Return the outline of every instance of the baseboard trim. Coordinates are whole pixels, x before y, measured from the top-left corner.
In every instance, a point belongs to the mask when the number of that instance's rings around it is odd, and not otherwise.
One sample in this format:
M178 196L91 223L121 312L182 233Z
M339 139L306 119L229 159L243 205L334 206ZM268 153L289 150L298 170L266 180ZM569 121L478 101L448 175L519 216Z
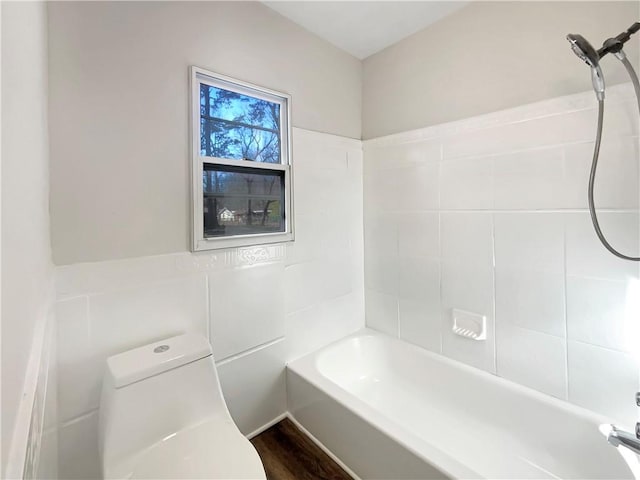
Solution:
M289 411L283 416L287 418L323 451L346 472L355 480L363 480L354 472L338 457L311 433L299 422L295 418Z
M250 440L274 425L278 423L287 417L287 412L279 415L272 420L263 425L250 433L245 436Z

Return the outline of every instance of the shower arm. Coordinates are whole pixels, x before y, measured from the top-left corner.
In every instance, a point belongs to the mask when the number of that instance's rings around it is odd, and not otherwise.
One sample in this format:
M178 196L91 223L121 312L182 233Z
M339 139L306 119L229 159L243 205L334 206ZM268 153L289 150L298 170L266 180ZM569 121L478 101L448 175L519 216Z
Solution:
M609 53L617 53L621 51L624 44L630 39L632 35L639 31L640 31L640 22L636 22L626 30L615 37L610 38L606 40L601 48L597 50L598 57L601 58Z

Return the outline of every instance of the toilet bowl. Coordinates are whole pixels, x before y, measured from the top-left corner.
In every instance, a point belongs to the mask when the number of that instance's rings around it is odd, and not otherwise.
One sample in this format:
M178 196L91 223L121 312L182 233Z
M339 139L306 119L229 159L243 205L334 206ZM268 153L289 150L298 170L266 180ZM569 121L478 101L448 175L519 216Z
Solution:
M196 478L219 479L267 479L260 458L250 442L243 436L231 418L222 394L210 344L201 335L185 334L128 351L108 359L104 378L100 406L99 441L103 478L124 479L179 479Z

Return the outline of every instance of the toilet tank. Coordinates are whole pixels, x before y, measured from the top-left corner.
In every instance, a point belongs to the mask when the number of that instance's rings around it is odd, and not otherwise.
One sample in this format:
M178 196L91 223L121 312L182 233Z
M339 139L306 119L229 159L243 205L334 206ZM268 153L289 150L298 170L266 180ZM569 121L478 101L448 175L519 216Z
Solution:
M103 470L106 464L130 456L178 431L214 416L230 416L223 398L212 354L211 346L204 337L194 334L185 334L148 345L108 358L103 383L100 410L99 439Z

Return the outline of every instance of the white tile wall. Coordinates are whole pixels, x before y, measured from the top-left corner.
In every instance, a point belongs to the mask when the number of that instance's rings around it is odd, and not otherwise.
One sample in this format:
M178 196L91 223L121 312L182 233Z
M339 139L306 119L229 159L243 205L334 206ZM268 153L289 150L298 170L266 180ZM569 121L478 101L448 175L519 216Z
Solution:
M58 471L60 479L78 480L102 478L98 449L98 427L99 417L98 412L94 410L71 421L61 424L58 431Z
M373 328L389 335L398 336L399 334L398 300L396 296L377 292L374 290L367 290L365 307L366 323L368 327Z
M35 371L29 372L36 376L35 391L32 396L25 389L24 398L32 400L26 443L26 451L21 479L51 479L58 478L57 453L57 439L55 428L57 421L58 409L56 392L57 388L56 376L57 372L56 351L57 347L55 342L56 332L55 317L48 311L43 320L44 325L38 325L31 354L33 359L37 358L39 362Z
M284 318L285 314L284 289L284 266L281 262L276 264L258 265L212 273L209 277L209 289L212 342L215 357L220 360L266 343L285 334Z
M493 187L492 191L493 207L498 210L511 210L518 209L522 210L551 209L563 204L566 193L563 159L563 150L560 146L542 149L499 155L485 159L492 162L493 172ZM584 182L580 191L580 202L584 201ZM570 184L576 184L577 177L571 177L575 179Z
M499 375L510 380L523 384L559 398L567 398L567 371L566 366L567 350L564 338L546 334L530 329L522 328L506 323L499 323L496 332L496 340L499 350L497 369ZM535 369L531 364L535 362Z
M50 347L48 359L48 374L45 397L43 428L37 473L35 478L43 480L48 479L56 479L60 478L58 473L58 444L57 425L59 421L59 414L57 388L58 367L57 360L57 338L55 317L52 314L50 318L51 328L51 332Z
M454 359L494 373L496 369L494 298L494 280L492 267L461 263L443 260L442 265L441 286L441 321L442 353ZM480 314L486 317L487 340L483 341L472 341L454 334L451 329L452 321L452 310L455 308Z
M365 188L365 264L367 325L503 377L629 423L636 417L633 392L638 389L638 376L640 299L637 265L615 258L598 243L588 215L586 193L596 119L596 103L592 92L585 93L365 142L364 182ZM610 88L596 194L602 227L615 246L635 256L640 251L639 204L639 167L637 107L630 84ZM452 334L451 308L474 311L487 317L487 340L478 343Z
M604 249L594 233L588 212L566 214L566 271L568 275L582 276L624 281L638 276L637 264L617 258ZM619 250L630 255L638 255L639 248L638 243L639 236L637 212L621 212L603 212L598 215L600 225L609 242Z
M287 315L286 320L286 344L287 360L292 360L317 349L344 336L349 332L356 331L364 326L364 292L361 288L359 292L334 298L321 303Z
M441 339L439 334L441 327L440 302L439 295L434 293L419 299L407 299L403 298L399 299L399 311L398 309L399 321L398 325L399 331L399 337L406 341L416 344L432 351L441 351Z
M488 213L444 212L440 214L441 224L441 258L442 266L441 285L442 353L452 358L491 372L495 372L495 353L493 332L495 328L494 301L493 240L493 217ZM452 321L451 313L453 308L478 313L486 317L486 325L490 334L485 342L473 342L453 334L450 328L446 328Z
M286 358L285 341L281 339L257 349L254 353L225 361L220 362L217 367L221 383L224 387L225 400L234 419L241 431L248 434L285 412L286 407L285 373L283 368Z
M294 179L296 242L288 244L236 249L197 254L186 253L61 267L57 268L58 378L59 422L57 428L60 479L97 478L100 472L97 448L97 420L102 376L106 357L133 347L187 331L201 333L211 339L225 397L235 421L246 435L286 412L286 395L283 371L287 360L307 353L364 326L362 154L360 141L294 129Z
M442 162L441 169L441 205L443 209L474 209L491 208L493 202L492 198L493 190L492 158L488 157L477 159L461 159L457 161Z
M58 473L58 435L57 428L49 431L44 432L42 440L42 445L37 473L35 478L42 480L53 480L61 478Z
M88 298L83 296L56 302L56 316L58 324L58 390L59 418L62 423L69 421L80 415L98 408L100 392L100 378L104 362L99 360L99 352L94 352L91 347L88 308Z
M619 138L617 142L610 139L603 139L598 166L598 172L597 181L594 188L597 205L602 208L630 208L637 209L640 201L637 194L638 190L638 143L634 136ZM575 180L566 184L565 197L567 206L573 208L582 208L584 204L584 186L588 182L590 166L594 145L590 142L565 146L565 166L567 177Z
M637 360L631 356L620 352L580 342L569 340L568 345L568 384L570 401L584 407L597 411L608 413L622 420L631 426L637 415L637 408L633 400L638 387L638 373Z
M565 315L564 236L563 214L559 213L514 213L495 214L496 315L500 322L563 338L566 330Z

